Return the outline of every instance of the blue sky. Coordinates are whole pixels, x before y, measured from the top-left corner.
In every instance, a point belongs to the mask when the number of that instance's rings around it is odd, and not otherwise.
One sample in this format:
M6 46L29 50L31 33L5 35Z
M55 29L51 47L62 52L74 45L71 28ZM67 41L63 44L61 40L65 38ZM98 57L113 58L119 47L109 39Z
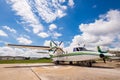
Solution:
M94 47L98 45L107 46L111 48L119 48L120 46L119 42L120 40L120 31L119 33L120 27L120 23L119 25L120 17L120 0L54 0L25 0L0 0L0 46L3 47L5 43L21 44L30 45L47 45L47 44L50 40L59 41L63 41L64 43L64 47L67 47L77 45L78 43L82 44L84 43L88 47Z

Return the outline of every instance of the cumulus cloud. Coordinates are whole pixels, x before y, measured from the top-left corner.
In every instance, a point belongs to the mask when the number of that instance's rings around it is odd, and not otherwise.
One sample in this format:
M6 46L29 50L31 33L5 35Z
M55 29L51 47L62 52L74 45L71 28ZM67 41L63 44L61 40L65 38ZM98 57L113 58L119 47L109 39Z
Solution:
M54 39L56 39L61 36L62 36L62 34L57 32L58 28L57 30L58 27L54 24L50 24L49 26L49 30L46 32L40 32L38 35L39 37L44 38L50 37ZM55 32L55 30L56 30L56 31Z
M68 4L71 8L72 6L73 8L74 2L73 0L69 0Z
M2 26L3 28L13 33L16 33L16 30L7 26Z
M34 13L33 14L32 10L31 6L30 6L28 1L26 0L19 0L21 1L17 0L7 0L8 3L11 4L13 12L14 11L16 11L16 15L20 16L22 21L27 24L29 25L27 26L31 26L33 29L34 33L38 33L39 31L43 30L43 28L42 23L41 25L38 19Z
M41 36L41 34L43 35L43 33L41 32L43 32L45 27L43 27L42 22L48 23L52 23L55 20L59 18L61 18L65 16L67 14L66 11L70 5L71 8L74 4L74 1L72 0L19 0L21 1L17 0L6 0L8 4L11 4L12 10L16 12L16 15L20 16L21 19L20 20L19 19L20 23L27 25L25 26L30 26L34 29L32 29L34 33L38 35L39 36ZM51 24L49 29L52 30L54 30L57 26L53 24ZM30 29L31 28L26 27L28 28L23 28L27 31L30 32L29 28ZM57 34L59 37L60 35L59 33L59 35ZM45 32L44 35L46 35ZM41 37L45 38L43 36Z
M43 45L46 46L50 46L50 40L45 40Z
M66 15L65 9L66 11L67 7L67 6L61 3L65 3L67 1L63 0L50 0L52 1L48 0L34 0L36 1L31 1L31 5L35 8L34 9L44 21L48 23L53 21L57 19L55 18L60 18Z
M7 56L11 56L10 52L13 52L12 55L15 56L15 51L12 50L14 49L7 47L0 47L0 55L2 56L6 55Z
M31 44L32 42L32 41L28 39L23 37L19 37L18 39L17 37L18 42L22 44Z
M40 36L42 38L46 38L50 36L48 34L44 32L41 32L37 35Z
M0 36L3 36L7 37L8 35L2 30L0 30Z
M54 24L50 24L49 27L49 32L48 32L50 36L54 39L56 39L61 36L62 36L62 34L57 32L57 30L60 30L64 28L59 27L61 28L58 27Z
M49 26L49 30L52 31L58 27L54 24L50 24Z
M52 37L56 39L61 36L62 36L62 34L57 32L53 32L53 36Z
M70 46L74 46L78 44L79 42L82 46L82 44L86 44L87 47L94 47L99 45L104 46L120 47L120 46L116 45L118 46L112 45L119 42L120 40L119 36L117 35L120 35L120 23L119 25L120 17L120 11L118 10L111 10L109 11L105 14L104 15L100 15L99 19L95 20L95 22L86 24L81 24L80 23L79 28L82 33L83 34L74 36L73 40L72 38L72 44L71 42Z
M49 55L47 54L42 54L38 53L40 54L36 53L38 51L36 50L32 50L26 49L26 50L21 48L17 48L5 47L0 47L0 56L18 56L31 57L35 57L39 58L44 57L49 57Z
M46 38L51 36L53 39L57 39L58 37L62 36L62 34L54 31L52 32L47 32L47 33L45 32L41 32L37 35L42 38Z

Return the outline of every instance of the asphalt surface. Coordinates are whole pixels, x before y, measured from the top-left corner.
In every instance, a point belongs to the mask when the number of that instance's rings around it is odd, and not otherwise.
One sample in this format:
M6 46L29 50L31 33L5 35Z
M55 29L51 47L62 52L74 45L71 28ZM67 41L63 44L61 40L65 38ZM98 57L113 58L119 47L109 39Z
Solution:
M120 62L108 62L105 64L102 62L100 62L95 64L94 63L93 67L87 67L75 65L55 65L51 63L39 64L41 63L35 64L0 64L0 80L120 80Z

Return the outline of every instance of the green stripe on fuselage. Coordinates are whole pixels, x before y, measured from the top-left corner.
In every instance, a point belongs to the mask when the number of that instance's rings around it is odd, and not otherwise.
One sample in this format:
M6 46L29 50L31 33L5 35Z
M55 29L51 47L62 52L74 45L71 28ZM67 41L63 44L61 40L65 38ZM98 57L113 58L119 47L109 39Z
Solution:
M64 54L53 56L51 56L52 58L57 57L63 57L70 56L83 55L94 55L98 56L99 54L88 52L74 52L72 53Z

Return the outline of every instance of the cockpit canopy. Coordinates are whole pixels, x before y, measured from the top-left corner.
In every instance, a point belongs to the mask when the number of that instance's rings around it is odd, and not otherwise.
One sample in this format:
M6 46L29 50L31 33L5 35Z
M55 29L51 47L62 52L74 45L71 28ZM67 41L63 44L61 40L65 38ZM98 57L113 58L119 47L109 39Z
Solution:
M87 51L87 49L83 47L75 47L74 49L73 47L73 52L80 51Z

